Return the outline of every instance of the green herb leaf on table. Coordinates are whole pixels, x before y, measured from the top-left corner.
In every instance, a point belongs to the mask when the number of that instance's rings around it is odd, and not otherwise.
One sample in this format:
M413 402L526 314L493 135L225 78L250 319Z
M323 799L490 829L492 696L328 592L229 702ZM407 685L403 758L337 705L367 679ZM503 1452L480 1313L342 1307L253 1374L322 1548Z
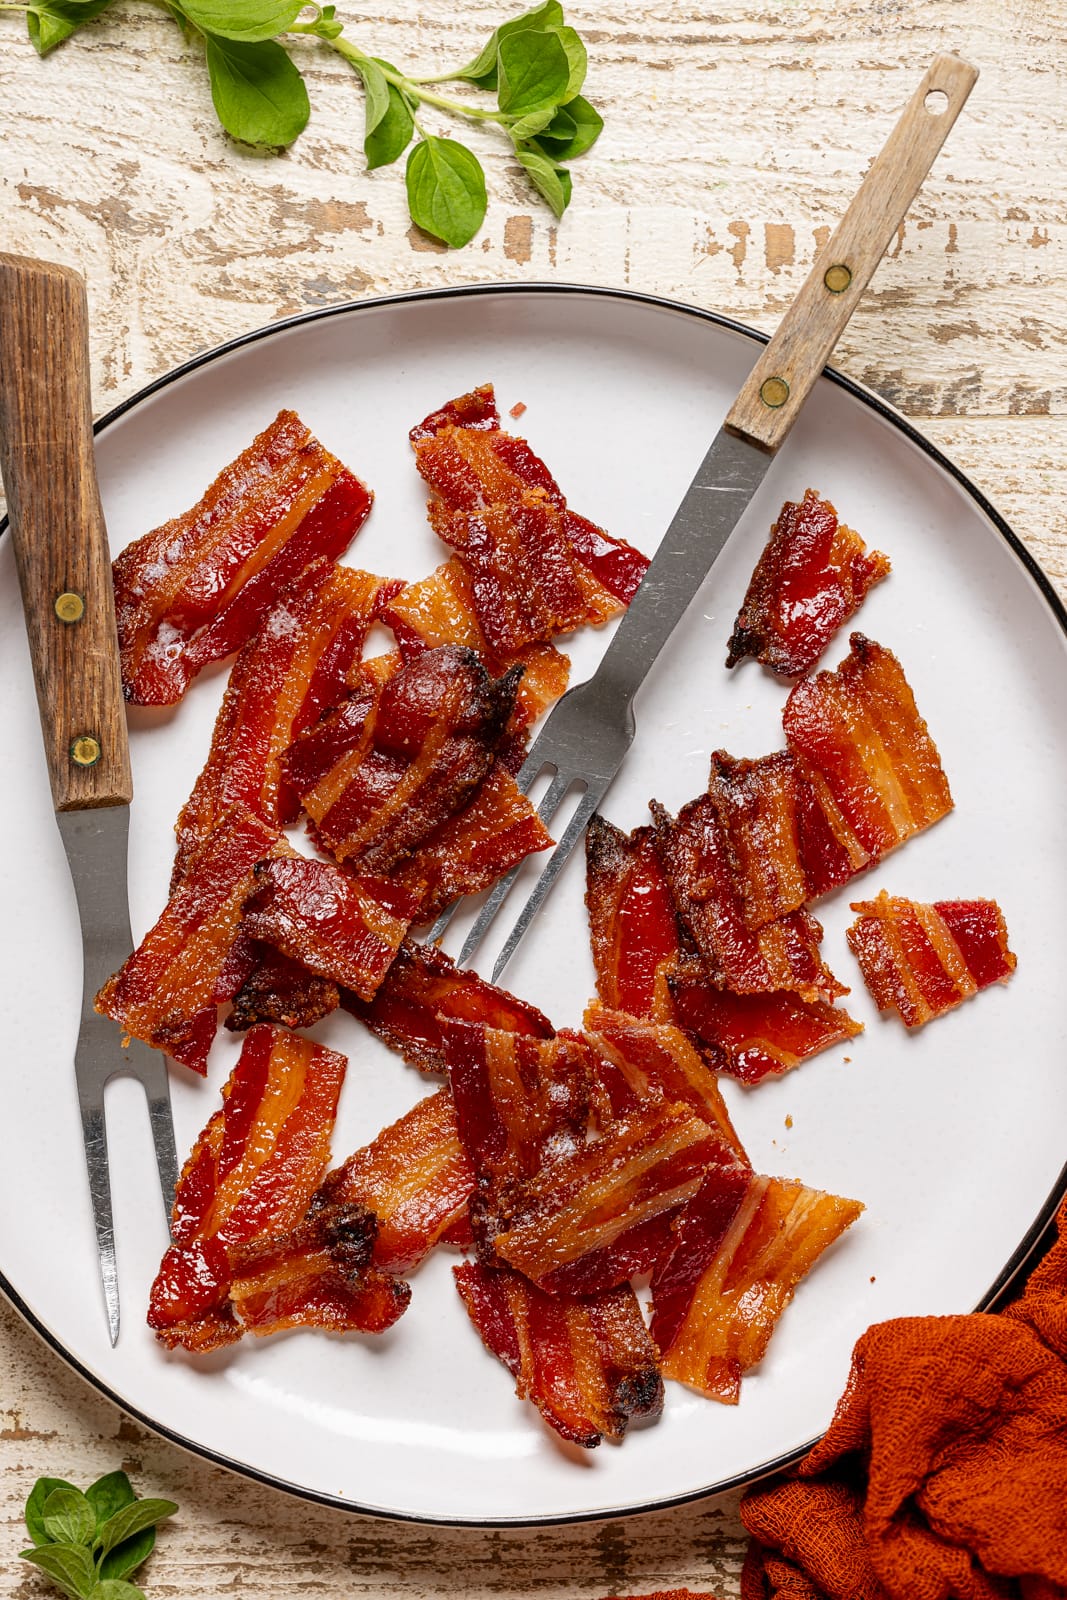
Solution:
M152 1552L156 1542L156 1534L154 1524L120 1543L98 1562L98 1572L101 1579L124 1580L139 1568Z
M518 116L546 107L557 105L566 98L571 69L566 49L557 33L523 30L501 38L498 54L498 100L501 111Z
M518 144L542 132L554 120L559 108L550 105L528 113L512 124L509 130L512 140Z
M388 107L384 116L371 132L366 134L364 141L364 151L368 168L372 171L395 162L408 146L414 135L414 120L411 108L403 94L392 83L387 83L388 97Z
M20 1556L43 1571L62 1593L74 1600L87 1600L98 1581L92 1557L88 1549L83 1544L50 1543L22 1552Z
M497 85L497 60L500 41L515 32L564 25L564 13L559 0L544 0L543 4L538 5L496 29L479 54L469 64L452 75L455 79L469 81L487 89L495 89Z
M537 137L537 145L556 161L569 160L585 153L595 143L603 128L603 119L590 102L580 95L576 96L557 108L552 120Z
M406 167L406 184L410 211L413 221L431 235L454 247L465 245L478 230L484 219L487 201L484 174L476 157L463 145L450 139L426 136L411 150Z
M304 0L180 0L180 8L194 25L203 32L219 37L250 43L273 39L288 29L303 8Z
M92 1540L96 1527L96 1518L93 1508L85 1495L71 1485L54 1489L44 1501L41 1518L45 1534L51 1543L76 1545L84 1545Z
M99 1581L91 1591L88 1600L146 1600L143 1591L137 1586L122 1580L108 1578Z
M565 91L560 98L565 103L573 99L579 92L584 84L588 65L587 51L576 30L572 27L565 25L551 29L563 48L569 64L569 76Z
M365 92L365 138L370 136L388 114L390 104L389 85L379 64L372 58L366 58L352 59L352 65L362 80Z
M175 1514L178 1508L175 1503L165 1499L146 1498L138 1499L114 1513L99 1530L97 1539L104 1556L134 1536Z
M280 147L290 144L306 126L310 111L306 87L298 70L280 45L270 40L249 44L207 35L205 40L213 103L221 124L234 138L253 145Z
M117 1470L96 1480L85 1492L85 1497L91 1506L95 1515L97 1532L111 1516L136 1501L137 1496L125 1471Z
M43 57L84 25L107 9L113 0L34 0L26 13L28 34L38 54Z
M43 1545L51 1542L50 1537L44 1528L43 1515L44 1504L53 1492L60 1489L71 1489L75 1488L65 1480L48 1477L42 1477L37 1480L27 1500L24 1512L26 1526L34 1545Z
M534 186L550 206L557 218L561 217L570 202L572 194L572 181L571 174L540 152L532 149L519 149L516 153L519 161L527 172Z

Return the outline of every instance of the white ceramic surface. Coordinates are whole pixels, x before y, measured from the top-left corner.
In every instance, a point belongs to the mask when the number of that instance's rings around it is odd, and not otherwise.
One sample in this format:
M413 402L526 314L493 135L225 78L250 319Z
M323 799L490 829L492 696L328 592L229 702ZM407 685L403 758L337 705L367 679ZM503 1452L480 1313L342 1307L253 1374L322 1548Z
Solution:
M143 1304L165 1237L140 1089L119 1081L108 1096L124 1320L118 1348L108 1347L70 1068L80 991L80 950L72 891L51 811L9 541L0 544L0 721L10 762L0 793L0 964L7 1063L0 1131L0 1271L7 1288L53 1345L130 1409L182 1443L286 1487L385 1514L459 1522L575 1519L661 1504L756 1474L824 1429L845 1379L852 1342L871 1321L902 1314L964 1312L979 1305L1047 1210L1067 1154L1064 1016L1067 747L1067 640L1054 604L973 494L870 400L824 379L713 574L639 697L637 742L604 807L625 828L644 820L650 795L674 808L703 788L712 747L752 756L779 746L784 688L753 664L725 673L724 644L754 561L780 503L813 485L893 564L893 575L865 602L858 625L898 653L942 754L958 808L855 887L931 898L993 896L1003 905L1020 966L1015 977L914 1036L876 1014L845 945L849 894L837 893L819 907L829 964L855 990L846 1003L868 1032L754 1091L723 1087L755 1166L865 1201L866 1213L802 1284L736 1408L721 1407L670 1383L662 1420L587 1455L561 1447L479 1343L450 1284L451 1258L438 1252L414 1277L411 1309L382 1339L296 1333L196 1360L162 1352L143 1325ZM184 507L282 406L289 406L376 490L376 506L348 559L381 573L415 579L441 561L406 438L408 426L446 398L492 379L503 411L525 401L519 423L578 509L651 552L757 350L751 336L681 308L608 293L517 288L372 303L269 331L166 382L104 427L97 442L104 504L115 548ZM152 923L166 897L174 819L202 764L226 675L208 671L175 711L131 716L135 786L130 868L134 936ZM507 986L574 1026L593 988L579 858L574 860L507 974ZM343 1157L432 1087L343 1015L314 1033L351 1057L333 1149ZM206 1083L172 1071L179 1150L184 1153L214 1107L239 1044L221 1032ZM604 641L591 634L573 641L574 678L587 675Z

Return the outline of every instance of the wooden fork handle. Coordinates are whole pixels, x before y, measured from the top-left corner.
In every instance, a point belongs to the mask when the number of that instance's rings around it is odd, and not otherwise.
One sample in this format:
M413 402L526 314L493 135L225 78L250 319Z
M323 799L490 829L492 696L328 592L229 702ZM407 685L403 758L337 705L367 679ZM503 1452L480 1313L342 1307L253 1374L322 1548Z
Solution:
M881 258L891 242L978 77L978 70L951 54L937 56L867 174L856 195L728 413L725 426L731 432L772 453L783 443L812 385L821 372Z
M88 321L85 285L81 274L57 264L0 254L0 471L8 502L10 528L22 596L54 806L59 811L130 802L132 791L107 535L101 507L94 462L88 355Z

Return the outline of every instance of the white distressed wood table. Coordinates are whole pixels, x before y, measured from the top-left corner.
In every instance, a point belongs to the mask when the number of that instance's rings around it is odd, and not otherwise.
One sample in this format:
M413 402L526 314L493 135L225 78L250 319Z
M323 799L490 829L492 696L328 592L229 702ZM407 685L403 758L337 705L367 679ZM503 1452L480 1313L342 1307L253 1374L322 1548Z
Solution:
M719 1L710 12L683 0L583 0L568 10L591 48L588 90L608 122L596 151L575 166L575 202L561 225L531 200L518 168L488 132L469 136L487 168L491 207L483 231L465 251L451 254L409 226L399 172L362 170L359 90L342 60L305 49L313 110L308 130L285 157L259 156L229 144L214 121L202 58L159 9L119 5L43 62L30 49L19 12L0 12L2 249L56 258L83 269L90 283L96 409L101 412L192 353L275 318L353 297L468 281L552 279L631 287L718 309L760 327L773 327L933 52L953 48L981 67L980 84L838 350L837 365L893 402L975 479L1067 595L1067 112L1067 0L841 0L837 5ZM28 1600L45 1586L16 1562L24 1497L39 1473L85 1482L121 1463L143 1493L172 1496L182 1508L142 1575L150 1596L201 1600L371 1596L602 1596L686 1585L735 1597L744 1545L736 1495L642 1518L539 1532L451 1531L388 1523L311 1506L228 1475L154 1437L84 1385L0 1303L0 1592ZM372 54L432 68L469 57L506 12L496 0L400 0L390 16L351 17L351 32Z

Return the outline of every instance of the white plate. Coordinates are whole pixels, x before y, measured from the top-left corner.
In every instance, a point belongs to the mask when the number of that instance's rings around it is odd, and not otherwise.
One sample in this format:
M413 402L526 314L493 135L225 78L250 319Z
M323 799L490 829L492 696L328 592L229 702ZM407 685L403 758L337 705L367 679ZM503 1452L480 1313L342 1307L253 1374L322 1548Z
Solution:
M639 737L604 809L627 829L643 820L651 794L673 808L703 788L712 747L752 756L779 746L783 688L753 664L724 672L725 639L757 553L781 502L816 486L895 569L862 607L862 630L897 651L944 758L958 809L890 859L861 885L926 898L989 896L1000 900L1020 963L1015 977L914 1036L876 1014L845 945L848 892L822 905L828 962L855 989L848 1003L868 1033L751 1092L723 1085L754 1166L866 1202L865 1214L804 1281L734 1409L670 1384L662 1420L578 1459L513 1395L511 1377L482 1348L451 1286L451 1257L439 1251L415 1276L410 1311L381 1339L296 1333L195 1360L161 1351L141 1315L165 1235L140 1088L125 1080L108 1092L124 1324L116 1350L107 1341L71 1072L81 978L75 904L51 810L9 541L0 550L0 716L10 763L0 793L6 1070L0 1142L0 1259L6 1290L50 1343L96 1385L162 1433L210 1458L288 1489L355 1509L459 1524L569 1520L662 1505L755 1476L803 1447L828 1424L856 1336L872 1321L903 1314L968 1312L1017 1269L1064 1181L1067 836L1067 646L1064 617L1048 586L980 496L874 397L831 377L822 381L729 546L639 699ZM491 378L503 409L526 402L519 424L579 510L651 552L757 352L754 334L685 307L596 290L510 286L368 302L276 326L194 361L106 419L97 438L103 500L115 548L183 508L282 406L289 406L376 490L377 504L349 559L378 572L415 579L441 560L405 435L410 425L444 400ZM176 711L131 718L135 784L130 883L135 937L152 923L166 899L174 819L202 764L226 675L206 672ZM564 1024L578 1024L593 982L577 857L508 972L508 985ZM351 1057L333 1148L342 1158L432 1087L342 1014L314 1031ZM186 1151L216 1103L239 1042L222 1032L206 1083L172 1071L179 1151ZM574 640L575 678L587 675L604 637Z

